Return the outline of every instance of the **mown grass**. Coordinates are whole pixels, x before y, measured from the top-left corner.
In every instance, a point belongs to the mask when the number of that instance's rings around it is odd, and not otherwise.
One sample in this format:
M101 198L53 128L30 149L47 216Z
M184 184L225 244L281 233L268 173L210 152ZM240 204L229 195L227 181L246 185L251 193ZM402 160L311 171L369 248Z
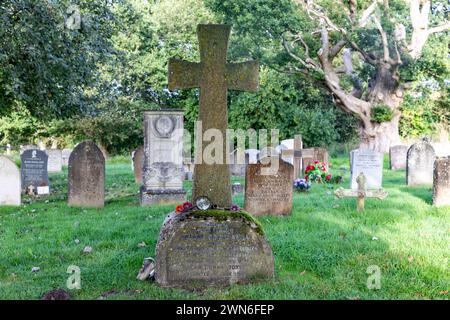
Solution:
M65 288L68 277L67 269L71 264L81 268L81 290L71 290L73 299L354 299L447 299L450 285L449 258L450 207L436 208L431 205L431 187L405 187L404 171L394 172L384 169L384 185L390 195L385 201L367 200L365 213L356 212L354 199L337 200L328 186L314 185L309 193L295 194L293 214L288 217L259 217L275 254L276 277L274 281L249 285L236 285L226 289L209 289L199 292L160 288L154 283L137 281L136 276L144 257L153 256L161 224L167 213L173 210L173 206L140 207L138 203L138 186L134 182L130 164L123 159L114 159L107 164L107 199L105 208L100 210L68 208L66 204L66 169L60 174L51 175L52 195L36 199L24 198L22 207L0 207L0 299L39 299L47 291L58 288ZM367 289L367 267L377 265L381 271L381 290ZM348 158L333 159L333 170L345 177L344 187L348 186ZM243 205L243 195L233 198L238 205ZM85 245L94 248L90 254L82 253ZM40 272L31 272L32 267L40 267ZM185 188L191 191L191 182L186 182ZM138 246L143 240L147 246L143 248Z

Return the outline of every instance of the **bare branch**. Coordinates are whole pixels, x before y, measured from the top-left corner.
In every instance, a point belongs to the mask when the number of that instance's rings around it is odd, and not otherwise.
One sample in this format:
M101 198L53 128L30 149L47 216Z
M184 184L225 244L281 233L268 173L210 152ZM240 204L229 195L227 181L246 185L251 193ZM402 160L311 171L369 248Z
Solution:
M347 40L342 39L336 43L330 50L329 55L329 59L332 60L336 57L345 46L347 44Z
M370 64L375 66L376 65L378 64L378 60L372 55L361 49L356 43L352 41L350 44L352 48L360 53L365 61Z
M391 60L390 57L388 44L387 35L385 31L384 31L380 22L376 16L372 16L372 19L374 22L381 35L383 45L384 59L387 63L388 62Z
M300 57L293 52L292 48L284 36L282 36L282 42L283 46L288 54L296 61L298 62L306 68L308 69L312 69L316 71L319 71L320 69L315 61L309 57L309 49L307 45L301 37L300 35L297 35L297 38L292 42L294 43L298 41L302 43L305 48L306 55L306 59L305 60Z
M449 31L450 29L450 22L446 22L448 23L438 26L434 27L429 29L428 32L430 35L434 33L444 32L445 31Z
M377 4L379 0L374 0L372 4L364 11L363 12L360 19L359 20L359 27L364 27L367 23L369 19L374 12L377 6Z

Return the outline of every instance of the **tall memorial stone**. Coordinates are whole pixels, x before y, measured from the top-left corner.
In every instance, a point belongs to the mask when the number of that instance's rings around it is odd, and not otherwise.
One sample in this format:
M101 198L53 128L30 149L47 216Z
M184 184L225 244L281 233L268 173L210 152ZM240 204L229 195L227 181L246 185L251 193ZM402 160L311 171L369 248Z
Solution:
M431 185L433 182L433 170L434 162L436 158L435 152L431 144L426 141L421 141L421 142L414 144L408 149L407 156L406 183L408 186L423 185Z
M164 110L150 111L144 112L144 151L143 182L140 192L140 201L142 206L164 203L179 203L185 200L186 192L183 188L184 175L183 160L183 113L181 110L169 109Z
M351 177L350 181L352 190L358 190L357 178L362 172L366 179L366 189L378 189L382 188L382 184L383 162L384 157L383 153L380 153L372 150L364 149L357 149L350 152L351 164Z
M293 165L279 158L272 157L272 161L279 161L277 170L270 172L271 162L267 161L266 163L259 162L258 164L249 164L247 168L245 188L245 210L255 216L266 215L287 215L291 214L292 208L294 169Z
M144 157L144 147L140 146L133 152L132 157L133 169L135 178L135 182L139 184L142 184L143 169Z
M193 188L193 197L195 206L177 206L177 211L168 215L162 227L156 250L156 259L155 278L158 284L165 287L180 287L189 289L201 287L220 286L270 279L274 277L274 261L272 251L258 222L249 214L231 204L231 191L230 172L226 159L226 140L222 145L224 159L218 163L197 163L204 149L202 145L197 151ZM227 111L227 89L234 89L255 91L258 86L258 62L227 63L226 58L228 39L232 27L224 25L199 25L197 29L200 51L201 63L195 63L174 59L169 60L169 89L200 87L200 104L199 117L202 122L202 135L207 129L216 128L226 137L225 132L228 126Z
M24 151L21 155L21 182L22 192L29 194L33 194L42 195L50 193L49 186L48 169L48 158L47 154L43 151L36 149L29 149Z
M105 160L102 152L94 142L90 141L84 141L77 145L72 152L69 159L68 174L68 205L74 207L100 208L104 206L105 190Z
M45 151L48 156L48 172L61 172L62 170L62 151L58 149L49 149Z
M5 156L0 155L0 206L6 205L13 206L19 206L21 203L21 179L20 172L16 165L12 160Z
M390 147L389 151L390 165L390 169L393 170L404 169L406 168L406 164L407 152L409 148L407 145L398 145Z
M440 157L435 160L434 164L433 187L433 205L438 206L450 206L450 156L445 157Z

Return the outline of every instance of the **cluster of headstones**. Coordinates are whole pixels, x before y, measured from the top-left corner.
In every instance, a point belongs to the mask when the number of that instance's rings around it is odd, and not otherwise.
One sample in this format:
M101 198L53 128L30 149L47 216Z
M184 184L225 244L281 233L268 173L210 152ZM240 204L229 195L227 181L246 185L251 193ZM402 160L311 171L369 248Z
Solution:
M68 149L62 150L53 149L47 150L41 150L34 146L26 146L22 148L20 172L17 166L12 160L5 156L0 156L0 205L21 205L21 194L38 195L50 194L50 185L48 175L49 172L60 172L63 165L68 165L68 205L80 207L104 207L104 190L105 162L103 154L94 142L90 141L84 141L76 146L73 151Z
M438 157L432 145L426 139L410 146L402 145L392 146L389 153L390 157L390 170L406 169L406 183L408 186L433 185L433 204L436 206L450 205L450 156Z

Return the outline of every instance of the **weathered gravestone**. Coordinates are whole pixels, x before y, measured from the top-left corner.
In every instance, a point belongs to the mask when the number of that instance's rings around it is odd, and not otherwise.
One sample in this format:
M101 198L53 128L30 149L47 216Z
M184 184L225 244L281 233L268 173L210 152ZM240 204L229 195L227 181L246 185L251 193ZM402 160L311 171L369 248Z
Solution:
M256 164L249 164L247 168L245 187L245 210L256 216L265 215L289 215L292 210L293 184L294 178L294 166L281 159L273 156L270 161L279 161L278 170L270 171L271 164L267 158Z
M94 142L90 141L84 141L77 145L72 152L69 159L68 174L68 205L74 207L85 207L100 208L104 206L105 188L105 160L102 152Z
M45 151L48 156L48 172L61 172L62 170L62 151L57 149L48 149Z
M143 182L140 192L140 201L142 206L164 203L179 203L185 200L186 192L183 188L184 175L183 160L183 114L182 110L167 109L166 110L148 111L144 112L144 151Z
M248 164L256 164L258 161L259 156L260 152L259 150L255 149L246 149L245 152L247 157L248 154Z
M359 149L351 151L351 165L350 172L351 176L350 178L351 190L358 190L357 177L362 173L366 176L366 189L380 189L382 186L383 160L384 156L383 154L372 150L364 149Z
M329 158L328 151L324 148L318 147L314 147L312 148L302 149L301 151L302 165L302 169L305 170L305 169L308 165L312 164L317 160L324 163L328 165L329 163Z
M433 205L438 206L450 206L450 156L446 157L440 157L435 160L434 164L433 187Z
M230 170L232 175L235 176L241 176L241 177L245 176L246 167L248 163L249 159L249 155L245 153L245 150L243 150L235 149L230 155Z
M67 166L68 166L69 162L70 155L72 151L72 149L63 149L62 152L62 165Z
M19 206L21 203L21 179L20 172L15 163L7 157L0 155L0 205L4 205Z
M222 159L212 164L208 163L202 159L206 145L201 144L196 152L195 178L193 185L193 198L200 196L206 196L215 204L221 207L229 207L231 203L231 187L229 166L227 162L226 130L228 126L227 97L227 89L247 91L256 91L258 87L258 76L259 62L251 61L239 63L227 63L227 52L230 27L221 25L198 25L198 32L201 62L197 63L189 62L177 59L169 59L169 90L178 89L200 87L200 99L199 120L202 124L201 132L202 138L207 130L212 129L220 131L222 135Z
M133 152L132 157L133 168L135 180L136 183L141 184L142 182L143 171L144 153L144 146L140 146Z
M23 193L36 194L41 195L50 193L49 187L48 170L47 172L48 162L48 158L47 154L43 151L36 149L28 149L23 152L21 156L21 185Z
M406 183L408 186L423 185L427 184L431 185L433 182L433 169L434 163L436 156L433 147L429 143L425 141L421 141L421 142L414 144L408 149L407 156Z
M246 283L261 279L271 279L274 275L274 263L272 251L257 221L250 215L240 210L231 210L231 192L230 171L224 158L220 163L204 163L195 165L193 197L199 209L178 213L173 212L166 219L161 230L156 252L155 279L161 286L190 288L215 286L226 286L236 283ZM173 59L169 60L169 89L200 87L200 104L199 117L202 122L202 135L206 129L217 128L226 137L225 132L228 126L227 115L227 89L256 90L258 86L258 62L247 62L234 64L226 62L227 45L231 27L224 25L199 25L197 29L199 40L201 63L193 63ZM197 163L203 153L203 147L196 149ZM226 158L226 140L221 151ZM211 205L219 207L211 210Z
M404 145L398 145L390 147L389 151L390 163L390 169L393 170L404 169L406 168L406 164L407 152L409 148L408 146Z

